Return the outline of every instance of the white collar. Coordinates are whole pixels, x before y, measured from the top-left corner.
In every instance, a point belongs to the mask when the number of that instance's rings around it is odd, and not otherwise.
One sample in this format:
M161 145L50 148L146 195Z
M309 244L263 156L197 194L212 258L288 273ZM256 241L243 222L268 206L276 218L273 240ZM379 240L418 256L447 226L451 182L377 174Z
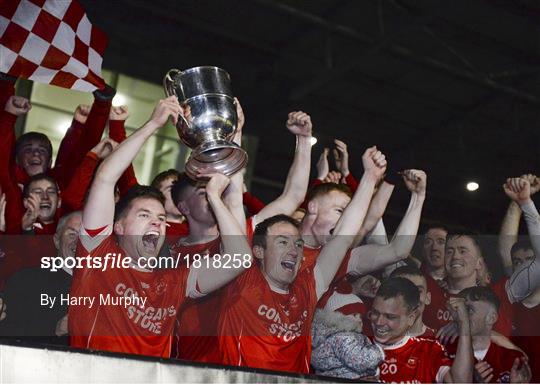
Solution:
M395 343L391 344L384 344L380 343L375 340L375 343L381 347L385 350L391 350L399 348L403 346L409 341L410 337L411 336L404 336L402 339Z

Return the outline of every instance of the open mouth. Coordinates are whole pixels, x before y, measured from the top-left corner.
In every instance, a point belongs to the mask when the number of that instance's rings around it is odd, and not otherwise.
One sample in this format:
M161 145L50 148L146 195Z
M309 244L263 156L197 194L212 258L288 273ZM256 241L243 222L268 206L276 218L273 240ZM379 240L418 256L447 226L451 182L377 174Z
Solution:
M149 231L143 235L142 240L143 244L146 249L155 250L157 247L159 240L160 235L159 232L155 231Z
M296 266L296 262L287 260L285 260L281 262L281 266L286 270L293 272Z
M383 337L387 335L390 331L389 329L385 328L377 328L376 326L375 331L375 332L378 336Z
M37 166L42 164L41 160L39 159L34 159L29 162L29 164L32 166Z
M464 267L464 264L461 262L452 262L450 265L451 268L460 268Z
M40 209L51 209L52 205L50 202L41 202L40 205Z

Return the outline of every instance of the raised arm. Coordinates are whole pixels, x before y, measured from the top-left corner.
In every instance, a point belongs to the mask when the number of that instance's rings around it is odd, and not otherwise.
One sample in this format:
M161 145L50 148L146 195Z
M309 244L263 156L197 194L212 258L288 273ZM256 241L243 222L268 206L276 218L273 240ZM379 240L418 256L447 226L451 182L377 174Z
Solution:
M540 216L534 203L531 198L531 193L530 184L528 180L521 178L509 178L503 187L506 194L519 205L523 213L527 226L530 239L535 255L533 262L514 271L507 284L506 290L510 301L515 302L523 300L535 291L540 285Z
M238 172L232 176L228 187L225 191L223 197L223 201L238 223L245 234L246 225L246 221L243 204L243 187L244 183L243 172ZM235 98L235 102L238 119L238 127L233 141L241 147L242 131L245 122L245 118L243 110L238 99Z
M363 224L353 244L354 246L358 246L370 232L376 229L376 226L382 226L384 230L381 220L394 189L394 185L388 183L383 181L372 199ZM378 242L376 239L374 243L380 244L388 242ZM381 236L380 234L374 233L373 236L376 237ZM386 231L384 237L386 240Z
M122 142L99 166L90 190L89 196L83 211L83 226L87 229L97 229L113 223L114 215L114 186L123 173L130 165L146 141L155 131L166 123L170 116L176 125L178 115L182 110L175 96L166 99L160 100L155 108L149 121Z
M319 269L323 282L319 282L319 287L327 287L332 281L344 257L351 245L363 222L367 212L375 186L384 173L386 166L385 156L374 146L366 150L362 158L364 168L364 172L360 184L351 201L344 211L333 232L333 236L330 241L326 243L317 259L316 267Z
M449 372L448 371L442 380L446 383L472 383L473 375L474 359L468 312L463 298L451 298L447 303L453 317L452 318L457 320L459 332L459 336L456 354Z
M506 275L511 277L512 273L511 249L518 239L519 227L521 216L521 210L518 204L512 200L509 205L502 222L498 241L499 253ZM540 178L532 174L521 175L521 178L528 180L531 187L531 196L540 190Z
M245 235L245 226L241 227L237 220L225 204L222 198L222 194L229 184L230 180L225 176L221 174L210 174L210 179L206 186L207 199L211 207L216 218L221 238L221 259L219 264L214 264L215 259L207 266L202 266L198 274L197 280L199 291L205 295L225 285L251 266L252 261L251 250ZM222 268L222 262L230 259L230 265Z
M366 274L377 270L386 266L397 262L406 258L410 252L414 244L419 225L423 204L425 199L427 178L425 172L418 170L405 170L403 177L404 181L411 194L410 202L407 210L398 228L394 237L390 243L386 245L382 245L372 244L360 246L352 250L348 268L348 272L356 274Z
M293 163L289 171L283 192L278 198L263 208L257 215L253 225L259 223L268 218L278 214L282 214L291 215L303 202L307 191L309 180L310 168L312 124L310 116L302 111L289 113L286 125L288 130L292 133L296 135L296 148Z

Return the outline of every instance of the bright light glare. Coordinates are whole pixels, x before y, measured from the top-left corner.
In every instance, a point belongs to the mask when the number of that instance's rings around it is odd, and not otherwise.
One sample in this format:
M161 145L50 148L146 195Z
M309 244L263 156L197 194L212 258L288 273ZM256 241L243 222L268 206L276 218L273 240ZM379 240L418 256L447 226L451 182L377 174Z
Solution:
M317 142L317 138L313 136L312 136L310 140L311 146L315 145Z
M468 191L475 191L479 188L479 184L475 182L471 182L467 183L466 187Z
M120 93L117 93L114 97L112 103L113 106L119 106L126 105L127 101L127 100L126 96Z
M71 121L67 120L61 120L55 127L56 131L63 136L65 135L67 131L71 126Z

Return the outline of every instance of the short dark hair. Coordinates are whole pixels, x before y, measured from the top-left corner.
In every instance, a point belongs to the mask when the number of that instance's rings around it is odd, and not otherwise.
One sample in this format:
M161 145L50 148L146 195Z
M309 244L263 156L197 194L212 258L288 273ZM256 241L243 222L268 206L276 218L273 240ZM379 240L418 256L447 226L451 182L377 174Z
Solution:
M444 231L448 234L450 234L450 230L449 229L445 224L439 222L435 222L430 224L429 224L424 227L425 231L424 230L424 235L427 234L428 231L434 229L440 229Z
M183 196L185 192L188 187L196 187L198 182L194 180L189 177L185 173L181 173L179 178L172 184L171 191L171 197L174 204L178 207L179 202L183 200Z
M386 299L395 298L401 296L405 303L409 312L415 310L419 306L420 300L420 296L419 289L408 279L400 277L394 277L386 280L382 283L377 292L376 296Z
M351 189L346 185L342 184L328 183L323 183L312 187L307 193L306 202L310 201L317 197L325 195L333 191L341 192L345 194L349 197L353 196Z
M475 287L470 287L463 290L459 292L458 296L462 298L467 299L471 301L484 301L489 303L494 306L494 307L498 313L500 305L500 300L491 288L483 286L473 286Z
M161 172L155 176L150 185L154 187L159 189L161 183L168 179L173 179L176 181L180 179L181 175L181 174L178 170L174 169L168 169L168 170Z
M513 244L511 250L510 254L512 255L519 250L534 250L531 243L529 239L525 239L523 240L517 241L517 242Z
M24 185L23 190L23 197L26 198L29 196L30 190L30 185L35 182L43 180L49 181L50 182L56 186L57 190L59 190L58 184L56 180L51 176L44 173L42 173L31 176L26 184Z
M268 229L275 224L280 223L289 223L298 229L299 223L289 216L283 214L279 214L268 218L256 225L254 232L253 239L253 246L259 246L266 249L266 237L268 233Z
M415 266L409 265L406 265L398 267L396 269L392 271L389 277L390 278L398 277L402 277L403 275L412 276L424 277L425 279L425 276L420 269Z
M478 236L476 234L468 233L469 234L461 233L457 232L457 233L448 234L446 238L447 242L453 239L459 238L462 237L466 237L472 240L474 245L477 247L481 257L483 258L482 246Z
M47 135L37 132L28 132L20 136L17 140L15 144L15 151L17 155L21 148L26 144L31 141L36 141L40 142L45 145L45 146L51 159L52 155L52 145L50 140Z
M165 198L161 192L157 189L151 186L139 185L135 185L127 191L127 192L118 202L115 207L114 220L116 221L122 217L129 209L131 205L134 200L142 198L149 199L154 199L158 201L163 205L165 204Z

